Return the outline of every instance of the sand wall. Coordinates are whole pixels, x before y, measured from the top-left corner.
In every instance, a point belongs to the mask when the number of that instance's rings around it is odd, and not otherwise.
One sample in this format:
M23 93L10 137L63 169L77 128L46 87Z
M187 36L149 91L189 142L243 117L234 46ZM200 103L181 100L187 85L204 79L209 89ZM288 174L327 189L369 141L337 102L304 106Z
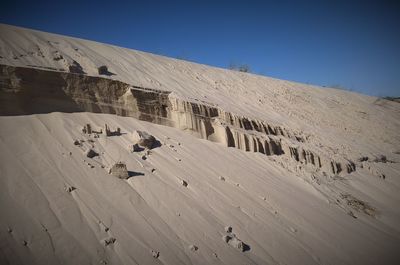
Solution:
M0 115L23 115L54 112L84 112L106 113L132 117L154 123L181 129L198 137L250 152L258 152L269 156L274 155L289 157L292 163L310 166L315 169L334 174L345 172L349 173L355 170L354 163L345 159L331 159L330 154L307 143L307 136L280 126L275 126L264 121L254 120L228 112L204 102L190 102L173 96L170 92L130 85L122 82L110 79L57 71L0 65Z

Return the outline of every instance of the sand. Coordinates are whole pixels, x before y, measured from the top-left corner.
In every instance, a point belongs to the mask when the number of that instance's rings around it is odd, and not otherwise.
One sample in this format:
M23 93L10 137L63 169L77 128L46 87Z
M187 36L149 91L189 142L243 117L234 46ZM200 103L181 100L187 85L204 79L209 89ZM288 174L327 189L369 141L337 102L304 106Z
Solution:
M257 152L248 152L196 137L184 130L111 114L86 112L70 113L58 112L0 117L0 264L396 264L400 263L400 206L400 104L351 92L318 87L211 67L89 41L0 24L0 64L41 69L45 71L68 71L75 60L87 75L117 80L133 85L168 91L176 98L211 105L240 116L263 121L301 133L305 138L304 146L319 152L354 162L356 170L327 175L285 155L267 155ZM135 130L151 134L161 143L150 150L132 151L130 147L135 140L132 134ZM113 131L120 127L121 135L108 136L82 133L82 128L86 123L96 130L107 124ZM107 172L118 161L126 163L129 179L120 179ZM97 67L105 64L112 75L99 75ZM99 155L89 158L85 153L91 148ZM243 249L238 249L236 239L244 243ZM236 240L227 243L224 239L228 235ZM2 93L6 89L1 82ZM229 234L225 227L231 227Z

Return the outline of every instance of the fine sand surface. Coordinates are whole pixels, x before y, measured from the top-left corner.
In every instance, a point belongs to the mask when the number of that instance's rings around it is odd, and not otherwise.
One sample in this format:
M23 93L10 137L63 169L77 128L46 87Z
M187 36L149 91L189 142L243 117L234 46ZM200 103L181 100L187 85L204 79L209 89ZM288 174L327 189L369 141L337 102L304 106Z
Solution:
M106 65L110 74L102 77L121 81L131 85L173 92L169 96L215 107L241 116L274 124L302 136L301 145L333 159L345 160L355 168L335 174L292 159L287 155L267 155L257 152L248 152L196 137L184 130L111 114L86 112L66 113L58 112L12 116L0 115L0 264L271 264L400 264L400 103L345 91L318 87L216 68L94 42L0 24L0 65L29 67L46 71L69 72L71 65L79 64L86 75L98 77L98 66ZM160 141L153 149L130 153L129 146L135 142L132 133L136 130L146 131ZM88 123L96 130L108 125L112 130L121 129L121 135L109 136L82 133L82 127ZM126 162L129 179L119 179L109 174L107 170L119 161ZM237 238L245 243L244 252L234 247ZM1 96L9 92L4 80L0 80ZM98 155L90 159L85 155L92 148ZM223 240L226 235L234 239L227 243ZM78 146L73 143L82 140Z

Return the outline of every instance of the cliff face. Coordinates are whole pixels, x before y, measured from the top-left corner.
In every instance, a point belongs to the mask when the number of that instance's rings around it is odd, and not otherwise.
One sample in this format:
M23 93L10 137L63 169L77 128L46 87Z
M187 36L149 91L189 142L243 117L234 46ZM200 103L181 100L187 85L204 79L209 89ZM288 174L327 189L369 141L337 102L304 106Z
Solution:
M319 149L308 143L308 136L290 129L230 113L205 102L196 101L190 102L174 97L171 92L129 85L120 81L74 73L60 72L29 68L0 65L0 78L1 82L0 99L0 115L18 115L55 112L89 112L114 114L133 117L145 121L181 129L190 133L197 137L220 143L228 147L233 147L250 152L258 152L268 156L272 155L283 156L289 159L288 166L296 170L301 165L307 166L313 171L319 171L331 174L349 173L355 170L355 165L352 161L342 158L331 159L331 154L327 150Z

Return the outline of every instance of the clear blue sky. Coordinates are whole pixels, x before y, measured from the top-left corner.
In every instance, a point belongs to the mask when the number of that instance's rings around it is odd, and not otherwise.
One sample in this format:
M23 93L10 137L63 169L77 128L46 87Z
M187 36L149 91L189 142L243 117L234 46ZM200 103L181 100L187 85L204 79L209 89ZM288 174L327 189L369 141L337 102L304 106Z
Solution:
M145 1L127 1L123 4L116 1L56 1L3 1L0 10L0 22L97 41L173 57L183 58L196 62L226 68L232 62L239 64L248 64L254 73L290 80L326 86L338 85L367 94L381 96L400 96L400 1L390 1L261 1Z

